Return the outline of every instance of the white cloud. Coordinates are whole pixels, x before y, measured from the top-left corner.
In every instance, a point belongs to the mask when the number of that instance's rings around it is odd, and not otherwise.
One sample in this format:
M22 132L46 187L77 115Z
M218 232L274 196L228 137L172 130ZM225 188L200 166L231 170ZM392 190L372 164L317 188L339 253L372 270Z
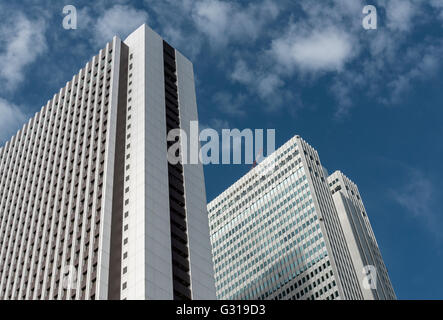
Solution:
M384 4L386 11L387 20L386 24L388 28L394 31L399 31L403 32L405 31L409 31L413 25L412 24L414 17L418 15L420 10L420 6L416 5L416 1L404 0L389 0Z
M257 70L250 68L244 60L239 59L236 63L232 72L231 73L231 79L236 82L249 86L252 91L253 91L261 97L266 98L275 94L278 89L285 84L278 75L274 73L266 72Z
M20 129L27 120L27 116L22 112L20 107L10 103L2 98L0 98L0 144L2 144L6 141Z
M430 0L431 7L432 6L436 8L443 8L443 0Z
M164 39L170 43L174 47L184 54L189 58L194 61L200 52L203 45L205 36L196 30L192 20L192 11L196 2L193 0L165 0L161 1L155 0L145 0L148 9L155 13L152 15L155 20L155 26Z
M239 117L245 115L245 111L242 107L245 100L245 96L241 95L235 96L230 93L226 92L219 92L215 94L213 99L216 104L219 111L231 116L235 116Z
M259 76L257 80L258 93L262 98L266 98L270 97L275 94L275 93L278 89L284 85L284 83L280 78L280 77L275 74L264 74L266 75ZM274 97L274 101L276 101Z
M391 90L391 96L383 101L389 105L393 103L395 104L400 103L407 93L412 87L414 83L418 81L429 80L435 75L436 75L441 65L440 58L443 53L443 45L436 43L436 46L426 46L423 48L413 48L406 53L406 61L408 65L413 65L413 67L404 72L402 72L395 76L388 84L388 86Z
M19 84L25 79L25 71L26 67L33 63L41 54L45 52L47 48L45 35L46 27L45 23L40 20L30 20L23 13L19 13L3 22L0 28L0 79L4 85L1 86L8 91L16 89Z
M227 28L232 10L232 6L228 3L223 1L213 0L209 0L205 1L201 1L197 3L194 12L194 17L197 27L210 37L217 42L224 42L226 39L223 34L225 33Z
M397 0L381 1L378 6L379 12L386 12L385 20L381 19L378 30L366 31L361 27L363 2L350 0L338 0L319 3L306 1L300 4L304 15L295 22L289 22L288 33L273 40L269 52L276 62L274 69L283 80L296 76L303 84L307 74L311 80L326 73L335 75L330 84L330 92L335 96L337 103L335 116L338 120L348 115L355 104L355 92L364 92L381 103L390 104L399 104L416 81L432 76L442 66L439 62L443 46L441 42L425 39L411 47L408 42L410 34L421 20L426 18L423 2L416 0ZM435 0L434 6L443 6L443 1Z
M148 13L145 11L136 9L127 5L116 5L111 8L106 10L98 19L94 27L94 31L95 41L98 41L102 45L116 35L122 38L124 38L137 28L148 21Z
M350 0L331 1L319 2L305 1L298 3L302 11L297 18L291 17L289 22L283 33L273 32L274 37L271 41L268 50L261 50L262 54L247 55L236 63L231 76L232 80L254 88L253 92L266 102L269 110L274 111L282 104L291 105L290 113L304 106L300 95L292 88L288 88L288 81L296 77L303 83L308 78L311 83L324 74L332 72L336 74L347 70L348 63L353 61L361 51L361 46L358 36L352 30L361 30L362 8L362 1Z
M151 11L155 12L155 19L158 24L159 32L173 45L190 57L195 59L207 41L212 48L218 50L213 52L220 53L223 48L233 43L240 44L244 41L249 43L260 38L266 30L265 27L280 15L281 7L270 0L263 0L246 4L239 1L213 0L165 0L161 1L151 0L144 0Z
M230 76L233 81L240 83L248 87L248 90L266 102L264 107L266 111L271 112L279 109L284 101L293 99L297 95L294 95L292 90L284 90L285 83L282 79L280 75L272 70L259 70L249 67L245 60L238 59ZM300 105L299 101L297 99L297 105Z
M349 60L354 57L356 53L352 37L344 31L334 28L329 28L317 30L307 33L303 33L295 28L289 32L289 34L272 41L271 52L277 62L283 70L291 71L295 68L305 71L311 72L324 71L341 71Z
M413 44L423 53L413 58L406 57L411 35L415 28L426 23L425 18L434 17L443 12L443 0L379 0L376 4L379 14L379 29L368 31L362 29L363 7L368 2L361 0L341 0L303 1L295 3L264 0L248 3L230 0L144 0L148 10L154 12L151 23L166 40L197 63L207 41L213 49L204 54L216 68L231 68L231 81L244 85L251 98L262 99L267 109L281 105L300 104L301 95L293 92L315 84L318 79L324 76L330 76L329 91L336 99L336 117L341 118L349 114L355 104L358 91L377 101L388 104L397 104L407 91L417 80L425 78L426 64L439 68L438 50L429 51L433 38ZM106 42L116 33L127 34L145 21L139 21L132 26L126 25L126 21L148 20L146 12L131 7L128 1L120 0L120 4L109 9L101 4L98 16L97 25L90 21L91 28L95 35ZM232 115L239 111L230 103L231 109L223 111ZM425 6L435 8L433 13L424 10ZM287 25L278 21L283 15ZM227 47L235 48L235 52L227 51ZM290 84L295 82L299 85L295 89ZM224 97L226 101L238 97ZM427 62L421 63L422 57L426 57ZM292 10L285 10L291 5Z
M279 7L269 0L262 1L259 3L253 3L245 7L235 2L222 1L218 0L201 0L196 3L192 10L192 17L197 28L200 32L206 35L213 46L218 47L227 45L229 42L243 39L254 40L259 36L265 25L276 18L279 14Z
M440 215L439 217L439 212L435 211L433 204L434 202L435 187L430 179L421 171L414 169L408 169L408 184L401 186L399 186L397 190L392 190L391 194L396 202L404 208L406 213L419 222L424 224L434 235L441 239L442 237L441 232L442 220Z
M422 175L418 173L414 173L411 177L411 182L404 186L400 187L400 189L394 192L394 197L397 202L404 207L408 209L408 212L412 213L414 217L420 217L424 215L428 214L428 206L432 197L432 191L433 187L430 181Z
M339 120L341 120L345 117L349 115L350 108L352 107L351 91L349 86L345 85L342 81L336 81L331 87L331 91L335 96L337 100L338 105L335 114L335 118Z
M197 33L189 33L184 31L179 27L175 27L169 24L164 26L162 33L162 35L166 41L183 53L190 59L194 60L201 51L202 45L203 40L201 35Z
M439 18L443 20L443 0L431 0L430 3L431 6L437 11Z
M255 79L255 74L254 76L253 72L254 71L249 68L244 60L238 60L231 75L232 80L236 81L243 84L251 84Z

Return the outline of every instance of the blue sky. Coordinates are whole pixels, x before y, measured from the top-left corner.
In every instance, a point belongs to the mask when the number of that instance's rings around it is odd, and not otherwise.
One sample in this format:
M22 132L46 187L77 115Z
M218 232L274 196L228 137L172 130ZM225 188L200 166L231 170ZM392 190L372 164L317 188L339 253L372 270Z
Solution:
M443 145L440 140L443 134L443 65L441 57L443 52L443 0L415 0L363 1L357 0L285 1L184 0L140 1L37 1L26 0L18 2L0 2L0 144L7 140L65 84L115 33L123 38L144 21L194 62L200 120L201 124L217 128L276 128L276 146L281 145L294 135L299 134L319 151L322 162L331 172L339 168L358 184L397 295L402 299L443 299L443 265L443 216L440 203L443 198ZM210 201L249 170L249 165L206 167L207 196ZM378 30L362 29L362 10L365 4L374 4L378 10ZM78 30L62 29L62 8L69 3L75 5L78 11Z

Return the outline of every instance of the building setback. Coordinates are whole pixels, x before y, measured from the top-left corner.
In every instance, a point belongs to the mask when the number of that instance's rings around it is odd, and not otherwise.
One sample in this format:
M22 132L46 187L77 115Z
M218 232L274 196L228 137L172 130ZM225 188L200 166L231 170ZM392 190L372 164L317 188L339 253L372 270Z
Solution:
M9 141L0 150L0 299L215 299L204 182L202 165L169 165L167 158L167 131L179 127L188 132L190 120L198 120L192 63L144 24L124 41L116 37L102 50Z
M289 141L224 192L208 204L211 240L215 275L217 299L312 299L363 299L367 297L360 275L356 269L352 258L354 254L349 246L327 182L327 173L321 164L317 151L297 135Z
M360 284L364 282L364 278L372 271L363 272L364 268L368 266L375 267L374 281L376 281L376 286L371 290L363 290L364 299L387 299L391 300L396 298L386 267L384 263L367 214L360 194L357 185L354 183L340 171L336 171L327 178L334 203L344 232L345 238L350 250L352 262L355 272L358 276Z

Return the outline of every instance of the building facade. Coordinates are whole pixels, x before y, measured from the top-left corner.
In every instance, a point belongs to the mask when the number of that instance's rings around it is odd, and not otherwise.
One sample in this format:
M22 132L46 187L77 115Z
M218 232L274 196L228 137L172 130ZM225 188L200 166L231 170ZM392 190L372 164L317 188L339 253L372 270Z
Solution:
M337 171L328 177L328 181L334 203L342 226L346 241L350 250L352 263L354 270L358 277L360 283L364 283L372 289L370 290L363 290L364 299L373 300L383 299L392 300L396 298L386 267L383 260L359 191L357 185L354 183L340 171ZM372 278L371 282L365 279Z
M144 24L124 41L115 37L10 140L0 150L0 299L215 299L203 171L200 165L169 165L167 155L167 132L175 128L189 130L189 122L197 119L197 111L192 63Z
M365 299L364 287L354 266L350 249L329 188L327 171L322 167L317 151L297 135L289 141L215 199L208 204L211 240L215 275L217 299L281 299L285 300L292 299Z

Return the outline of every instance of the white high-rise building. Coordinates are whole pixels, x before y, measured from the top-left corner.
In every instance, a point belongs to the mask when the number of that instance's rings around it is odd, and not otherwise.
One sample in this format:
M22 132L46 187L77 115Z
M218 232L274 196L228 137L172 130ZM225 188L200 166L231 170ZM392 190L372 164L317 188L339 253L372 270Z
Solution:
M349 246L327 182L327 173L321 164L317 151L297 135L208 204L211 240L215 275L217 299L362 299L369 297L365 292L365 287L353 261L353 248Z
M360 283L364 283L372 289L370 290L362 290L364 298L369 300L376 299L387 299L391 300L396 298L386 267L384 263L374 234L360 194L357 186L339 170L328 177L328 181L334 202L351 256L352 263Z
M198 120L192 63L144 24L124 41L116 37L56 94L17 134L0 149L0 299L210 299L215 297L203 172L201 165L169 165L167 155L167 131L179 127L188 132L190 120Z

